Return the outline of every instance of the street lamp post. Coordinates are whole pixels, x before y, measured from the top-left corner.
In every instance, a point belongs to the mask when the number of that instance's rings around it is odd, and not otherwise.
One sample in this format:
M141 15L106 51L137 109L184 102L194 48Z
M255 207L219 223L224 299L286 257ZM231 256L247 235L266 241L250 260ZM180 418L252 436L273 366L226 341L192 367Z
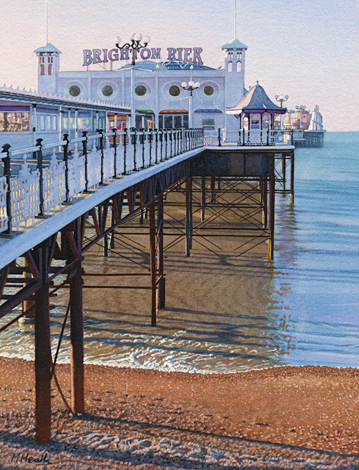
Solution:
M192 94L193 90L198 89L200 85L200 83L198 82L189 81L188 83L183 81L181 85L183 89L190 92L189 101L189 128L192 128Z
M276 94L275 99L280 102L280 106L282 109L283 105L283 102L287 101L289 97L288 95L283 96L283 94L279 95L277 95ZM281 116L281 130L283 126L282 125L283 116Z
M115 37L114 42L117 48L121 50L126 48L132 52L131 73L131 127L136 127L135 108L135 80L134 75L136 56L136 51L146 47L150 40L150 36L145 36L143 39L143 44L141 44L142 34L138 33L133 33L130 39L132 43L126 43L121 46L119 45L121 41L121 37Z

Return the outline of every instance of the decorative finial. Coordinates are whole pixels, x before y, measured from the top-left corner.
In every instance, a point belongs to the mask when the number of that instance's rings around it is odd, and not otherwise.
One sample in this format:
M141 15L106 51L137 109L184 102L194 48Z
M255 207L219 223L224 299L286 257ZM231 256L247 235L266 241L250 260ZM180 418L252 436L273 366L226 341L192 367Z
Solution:
M257 85L259 85L259 81L257 79Z

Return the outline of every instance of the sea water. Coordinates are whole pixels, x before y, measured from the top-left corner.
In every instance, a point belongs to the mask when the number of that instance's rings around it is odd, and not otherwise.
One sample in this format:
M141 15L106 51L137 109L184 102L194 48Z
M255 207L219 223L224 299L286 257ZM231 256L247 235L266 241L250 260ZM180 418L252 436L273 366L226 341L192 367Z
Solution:
M285 201L277 198L276 242L275 263L279 271L287 273L285 282L279 275L275 280L277 296L289 307L290 317L288 321L295 346L286 357L287 362L294 365L312 364L334 366L359 366L359 221L358 213L359 193L359 133L340 132L325 134L325 143L322 148L308 149L297 149L295 153L295 203L292 210ZM281 288L287 283L286 295L280 295Z
M173 317L164 313L155 332L148 327L148 318L122 316L106 307L106 290L92 295L104 295L104 309L94 311L88 305L85 310L85 362L108 365L208 373L224 373L290 364L299 365L359 366L359 258L359 219L358 215L359 189L359 133L326 133L324 147L312 149L297 149L295 153L295 204L290 204L289 195L276 194L276 214L275 261L246 255L240 272L248 276L263 276L264 281L260 284L262 292L256 292L247 311L234 307L230 311L218 305L205 315L201 312L178 308ZM0 355L21 357L32 360L34 356L34 328L16 323L0 334ZM65 309L60 306L51 312L52 348L55 353ZM69 332L67 327L58 362L69 362ZM238 266L225 266L225 273L238 275ZM0 325L4 324L19 312L15 312L0 320ZM208 270L219 269L218 265L208 263ZM98 256L96 263L109 262Z

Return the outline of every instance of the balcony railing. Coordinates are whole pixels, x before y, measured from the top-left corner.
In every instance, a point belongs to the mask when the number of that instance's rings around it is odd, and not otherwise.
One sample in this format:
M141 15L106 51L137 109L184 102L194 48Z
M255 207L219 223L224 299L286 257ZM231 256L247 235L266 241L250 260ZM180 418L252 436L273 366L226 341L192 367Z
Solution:
M225 145L248 146L270 146L289 145L293 145L293 131L289 130L271 130L267 129L263 130L246 130L244 129L233 131L218 129L218 132L205 133L205 145Z
M3 165L3 175L0 179L0 234L11 234L12 230L31 225L37 216L49 215L58 209L61 205L79 197L87 191L99 189L99 185L103 184L123 175L152 166L186 152L204 145L203 129L156 129L148 131L127 131L119 132L115 130L109 133L99 131L89 137L85 131L81 137L69 140L67 133L62 141L44 145L39 138L34 147L13 151L10 145L5 144L0 155Z

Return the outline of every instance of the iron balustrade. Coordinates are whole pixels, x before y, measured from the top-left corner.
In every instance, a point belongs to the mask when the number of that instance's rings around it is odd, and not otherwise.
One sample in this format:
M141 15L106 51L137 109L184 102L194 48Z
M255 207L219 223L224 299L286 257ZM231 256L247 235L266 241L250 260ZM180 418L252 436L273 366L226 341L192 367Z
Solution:
M100 129L91 136L84 130L81 137L70 139L68 134L64 134L63 140L43 145L42 139L38 139L35 146L18 150L12 150L9 144L3 145L1 156L3 174L0 178L0 235L10 235L12 231L32 224L35 217L48 216L57 211L62 204L70 203L89 192L100 189L100 185L110 182L115 178L152 166L192 149L204 146L204 129L152 129L148 131L129 129L119 132L114 129L108 133Z
M261 130L260 129L250 130L242 129L230 131L218 128L218 132L216 131L209 132L205 130L204 137L205 145L208 146L213 145L220 146L225 145L248 146L283 146L294 145L293 130L288 129L274 130L265 129Z

